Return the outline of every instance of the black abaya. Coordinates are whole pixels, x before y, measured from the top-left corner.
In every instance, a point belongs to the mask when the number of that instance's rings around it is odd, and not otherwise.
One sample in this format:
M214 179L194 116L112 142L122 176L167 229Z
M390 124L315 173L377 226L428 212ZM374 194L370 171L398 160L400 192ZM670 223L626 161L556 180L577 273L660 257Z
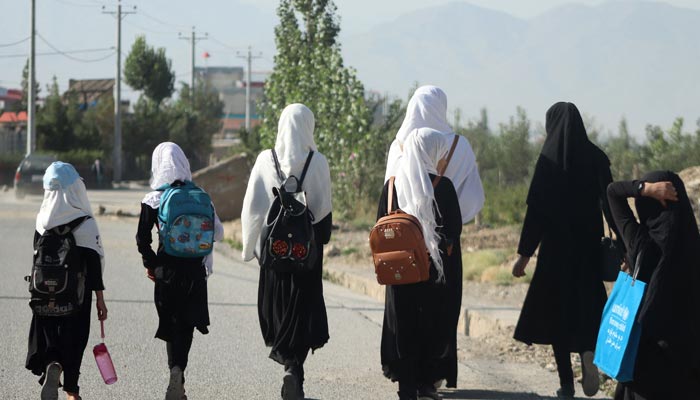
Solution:
M462 264L460 238L462 227L459 203L453 184L448 178L442 177L434 191L438 210L436 214L441 240L439 246L444 267L445 283L436 283L436 272L431 260L431 276L428 281L406 285L386 286L385 304L381 348L381 362L385 376L393 381L410 382L417 384L431 385L441 379L446 379L448 387L456 387L458 369L457 362L457 326L461 307L462 289ZM377 218L387 215L388 184L386 184L379 201ZM396 192L394 193L394 209L398 208Z
M667 209L654 199L640 197L640 181L615 182L608 187L608 195L612 211L628 250L630 265L636 265L637 257L641 257L638 279L648 283L638 319L641 324L641 337L632 382L618 384L615 400L655 400L700 397L700 315L700 297L697 292L700 282L700 236L683 182L676 174L669 172L655 172L646 175L642 180L650 182L671 181L678 192L678 202L668 202ZM627 202L627 197L635 197L640 223L636 220Z
M84 351L88 343L90 328L90 317L92 310L92 291L99 291L104 290L100 256L95 250L82 247L76 247L80 254L79 258L86 264L86 288L83 303L79 311L74 315L63 317L42 317L32 316L29 335L27 356L25 366L34 374L41 377L44 373L48 364L55 361L61 364L64 372L64 380L63 387L66 392L79 393L78 379ZM35 233L35 244L40 236L37 231Z
M329 242L331 234L332 212L324 219L313 225L318 254L314 268L306 273L283 273L261 268L260 272L258 292L258 315L263 338L267 346L271 347L270 358L283 365L299 367L303 365L309 350L315 350L324 346L329 339L327 315L323 293L322 273L323 261L323 246Z
M514 338L525 343L552 344L561 352L584 352L594 350L602 310L606 300L601 268L600 241L603 234L602 210L613 230L617 231L608 211L605 189L612 180L609 161L606 155L588 140L579 112L572 103L556 103L547 113L547 137L535 170L527 199L528 207L517 253L530 258L539 244L537 264L515 331Z

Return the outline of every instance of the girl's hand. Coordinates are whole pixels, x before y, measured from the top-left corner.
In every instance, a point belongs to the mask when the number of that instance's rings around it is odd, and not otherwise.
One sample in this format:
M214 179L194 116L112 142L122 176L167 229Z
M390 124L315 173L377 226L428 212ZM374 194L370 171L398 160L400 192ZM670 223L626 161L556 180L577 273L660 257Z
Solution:
M96 301L97 314L98 320L103 321L107 319L108 311L106 305L102 296L98 296L97 300Z
M512 270L512 275L515 277L522 277L526 275L525 273L525 269L530 259L530 257L526 257L521 255L515 263Z
M648 182L645 182L641 194L642 196L649 197L653 198L660 202L664 207L667 207L666 201L678 201L677 193L675 188L671 182L666 181L664 182L656 182L652 183Z
M155 282L155 277L154 270L152 269L147 268L146 271L146 275L151 281Z

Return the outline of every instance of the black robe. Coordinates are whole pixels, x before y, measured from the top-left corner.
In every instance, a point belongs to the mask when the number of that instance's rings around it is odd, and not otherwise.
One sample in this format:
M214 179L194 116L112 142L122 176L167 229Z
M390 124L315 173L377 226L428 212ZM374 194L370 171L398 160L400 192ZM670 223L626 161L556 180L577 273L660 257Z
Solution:
M285 366L303 364L309 351L323 347L329 339L327 315L323 293L322 273L323 261L323 246L329 242L331 234L332 213L329 213L324 219L313 225L318 254L313 270L306 273L283 273L261 268L260 271L258 293L258 315L263 338L267 346L271 347L270 358Z
M206 272L202 257L190 258L177 257L166 254L160 241L157 253L152 250L152 228L157 225L158 210L142 203L136 238L138 249L142 257L144 267L152 270L155 276L154 291L154 301L159 317L159 323L155 337L170 343L176 331L182 327L194 327L203 334L208 334L209 318Z
M670 172L655 172L646 175L642 180L650 182L672 181L677 191L679 202L670 202L665 210L657 200L639 197L639 181L615 182L608 187L608 195L612 211L628 250L629 264L634 265L640 256L638 279L648 284L637 318L641 325L641 335L635 367L633 382L618 384L615 400L651 400L700 398L700 293L700 239L692 210L683 183L677 175ZM627 197L635 197L640 223L636 220L627 202Z
M102 278L102 266L100 256L95 250L83 247L77 247L80 259L86 264L86 288L82 306L76 314L64 317L42 317L32 316L28 341L28 349L25 367L38 376L42 376L49 362L57 361L62 365L64 372L64 390L79 393L78 378L84 352L88 342L90 329L90 318L92 310L92 291L100 291L105 289ZM40 237L39 233L35 232L34 241L35 245Z
M605 191L611 180L610 163L606 155L588 140L580 115L572 103L557 103L547 113L547 137L536 166L527 200L528 205L517 253L530 258L539 244L537 265L515 329L514 338L525 343L552 344L570 352L582 352L594 349L606 293L602 278L600 244L603 233L602 209L613 230L617 232L609 213Z
M462 262L460 238L462 228L461 215L458 198L452 182L443 176L434 191L439 211L436 215L441 241L439 245L445 271L445 283L436 283L436 271L431 261L431 276L428 281L407 285L386 285L385 305L381 346L381 362L385 376L393 381L408 380L418 384L432 384L441 379L446 379L448 387L456 387L458 370L457 347L457 326L461 309L462 289ZM388 184L385 184L379 203L377 220L387 214ZM396 192L393 198L393 209L398 208ZM436 176L430 174L431 181ZM451 254L447 254L451 245Z

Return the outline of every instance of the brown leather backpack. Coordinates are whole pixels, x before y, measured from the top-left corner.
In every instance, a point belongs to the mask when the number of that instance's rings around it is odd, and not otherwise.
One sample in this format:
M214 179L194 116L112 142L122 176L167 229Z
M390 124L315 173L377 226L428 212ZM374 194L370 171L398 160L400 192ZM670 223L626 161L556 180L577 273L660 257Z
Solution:
M425 281L429 278L430 259L428 250L425 243L421 224L415 216L406 213L399 209L393 210L394 183L395 177L389 178L387 214L379 219L371 231L369 237L369 243L373 258L378 283L382 285L397 285L410 284ZM460 137L456 134L453 143L445 163L433 181L433 187L436 187L448 165Z

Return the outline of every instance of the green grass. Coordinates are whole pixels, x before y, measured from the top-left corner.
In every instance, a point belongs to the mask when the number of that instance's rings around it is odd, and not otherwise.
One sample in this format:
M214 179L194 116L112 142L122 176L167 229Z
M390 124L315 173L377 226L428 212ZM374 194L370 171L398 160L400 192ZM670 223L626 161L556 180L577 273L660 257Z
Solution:
M485 249L472 252L465 252L462 254L463 264L463 279L469 281L494 283L501 285L510 285L514 283L529 283L532 275L532 269L528 269L528 274L522 278L516 278L512 276L511 271L512 266L507 262L515 253L515 249Z
M341 250L341 254L344 256L347 256L353 254L359 253L360 250L358 248L354 247L346 247Z
M243 244L240 242L236 240L230 238L226 238L225 237L224 242L228 244L233 248L239 250L243 251Z

